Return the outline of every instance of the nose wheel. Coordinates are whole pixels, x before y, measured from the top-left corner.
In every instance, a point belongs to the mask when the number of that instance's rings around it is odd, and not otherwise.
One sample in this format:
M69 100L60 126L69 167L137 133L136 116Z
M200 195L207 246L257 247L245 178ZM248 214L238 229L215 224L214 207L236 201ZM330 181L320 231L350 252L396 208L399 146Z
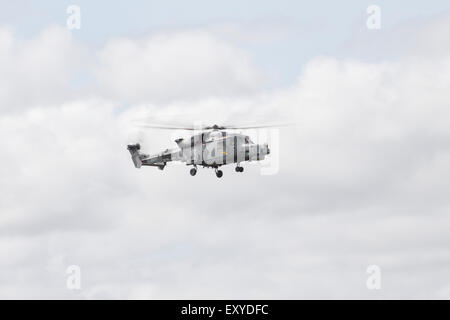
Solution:
M223 172L221 170L217 170L216 168L216 175L219 179L220 178L223 176Z
M190 171L190 175L193 176L195 176L197 172L197 169L196 168L192 168Z
M244 168L239 166L238 165L235 169L236 172L243 172L244 170Z

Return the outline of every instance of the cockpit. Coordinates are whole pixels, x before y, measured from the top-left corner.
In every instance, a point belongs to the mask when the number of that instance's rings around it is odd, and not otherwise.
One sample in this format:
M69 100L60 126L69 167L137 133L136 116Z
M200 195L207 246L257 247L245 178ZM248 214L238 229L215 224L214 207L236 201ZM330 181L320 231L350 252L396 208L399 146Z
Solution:
M250 138L249 136L245 136L244 140L245 142L245 144L253 144L253 143Z

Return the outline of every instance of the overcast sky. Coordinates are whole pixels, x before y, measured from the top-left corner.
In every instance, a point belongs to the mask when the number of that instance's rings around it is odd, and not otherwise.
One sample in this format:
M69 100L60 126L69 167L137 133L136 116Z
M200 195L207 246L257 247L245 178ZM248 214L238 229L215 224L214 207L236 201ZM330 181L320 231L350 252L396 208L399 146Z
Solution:
M245 1L212 2L208 1L138 1L115 4L108 2L0 1L0 298L61 298L65 299L128 298L264 298L269 299L334 298L450 298L450 1L384 1L373 2L361 1ZM220 181L210 169L200 169L195 178L189 175L189 166L171 163L162 171L152 168L135 169L125 144L140 141L145 152L152 153L176 146L173 140L184 133L145 131L133 126L133 120L149 116L181 122L208 124L295 121L297 126L280 129L277 151L263 165L278 164L275 174L263 175L261 164L246 164L242 174L227 166ZM81 268L81 290L68 290L66 269L73 264ZM66 8L73 3L81 8L81 28L68 30ZM381 11L381 29L367 29L367 6L377 4ZM367 268L373 264L381 269L381 289L367 289Z

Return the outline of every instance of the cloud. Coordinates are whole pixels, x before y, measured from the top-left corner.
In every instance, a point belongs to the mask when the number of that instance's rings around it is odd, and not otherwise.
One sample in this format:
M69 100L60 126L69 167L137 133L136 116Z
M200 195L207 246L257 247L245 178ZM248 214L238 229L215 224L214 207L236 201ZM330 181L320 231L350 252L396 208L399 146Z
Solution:
M27 106L16 112L0 112L0 163L1 169L0 235L1 297L82 298L443 298L448 292L449 203L447 194L450 171L449 92L450 52L431 58L426 55L406 55L399 61L367 63L356 60L319 57L308 62L295 85L275 91L258 90L251 82L253 71L248 78L237 76L242 65L253 68L245 53L206 34L182 33L156 36L143 40L114 39L100 51L97 73L101 90L94 98L86 96L44 106ZM260 176L258 166L247 164L245 174L235 174L232 167L226 167L224 177L219 181L209 169L201 170L193 179L185 165L170 165L163 171L150 168L134 169L125 144L144 137L143 150L150 152L174 146L172 133L141 132L132 127L130 119L164 113L191 112L197 116L206 113L208 122L224 119L235 123L263 116L272 121L282 115L298 122L298 126L280 130L280 172L272 176ZM373 264L380 265L382 273L382 291L373 292L366 289L366 267ZM82 272L82 291L71 291L66 288L66 267L73 264L80 265ZM122 99L137 102L123 110ZM180 85L190 79L190 91ZM5 48L15 39L0 41ZM224 75L210 70L220 70L229 68ZM134 83L138 88L132 89L125 83ZM112 96L104 98L108 89ZM223 91L216 89L223 83Z
M304 175L302 180L308 183L325 185L363 196L362 204L367 206L369 199L365 198L364 193L382 192L388 198L390 205L396 199L404 205L409 205L399 194L391 198L385 193L409 189L408 185L419 170L436 170L435 166L448 156L449 149L446 142L450 137L448 127L449 82L445 79L450 72L449 57L433 61L405 58L402 62L365 64L355 61L342 61L326 58L316 59L307 65L299 83L298 94L298 102L300 119L297 146L303 151L296 163ZM428 193L424 182L414 181L422 196ZM414 207L419 198L412 196L411 202ZM445 165L437 169L446 172ZM428 189L431 194L439 191Z
M253 65L247 52L243 51L205 31L178 32L157 34L147 38L137 39L119 38L110 41L98 54L98 67L95 72L101 89L110 97L132 102L144 102L163 103L178 100L194 99L219 96L224 97L252 93L261 88L262 84L262 73Z
M17 38L11 28L5 27L0 28L0 75L0 110L11 112L34 106L56 103L60 103L69 98L73 98L74 94L70 87L72 80L77 69L82 65L85 53L82 48L73 41L71 33L62 27L52 26L41 32L36 38L24 40Z
M450 49L447 39L449 38L450 28L450 15L447 11L438 15L428 16L419 16L398 23L391 27L385 27L382 23L382 29L375 31L364 28L356 28L352 35L341 47L342 54L346 56L350 56L363 61L384 61L401 60L406 56L427 59L437 58L440 59L447 56ZM366 25L361 20L360 25Z

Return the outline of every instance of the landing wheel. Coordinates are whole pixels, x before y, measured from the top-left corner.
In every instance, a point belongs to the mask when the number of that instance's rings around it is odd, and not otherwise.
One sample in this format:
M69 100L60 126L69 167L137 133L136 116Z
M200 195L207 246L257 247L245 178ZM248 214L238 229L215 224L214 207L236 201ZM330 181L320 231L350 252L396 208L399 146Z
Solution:
M216 172L216 176L219 178L221 178L223 176L223 172L221 170L217 170Z
M195 176L197 172L197 169L196 168L192 168L190 171L191 176Z
M244 168L239 166L238 165L235 169L236 172L243 172L244 170Z

